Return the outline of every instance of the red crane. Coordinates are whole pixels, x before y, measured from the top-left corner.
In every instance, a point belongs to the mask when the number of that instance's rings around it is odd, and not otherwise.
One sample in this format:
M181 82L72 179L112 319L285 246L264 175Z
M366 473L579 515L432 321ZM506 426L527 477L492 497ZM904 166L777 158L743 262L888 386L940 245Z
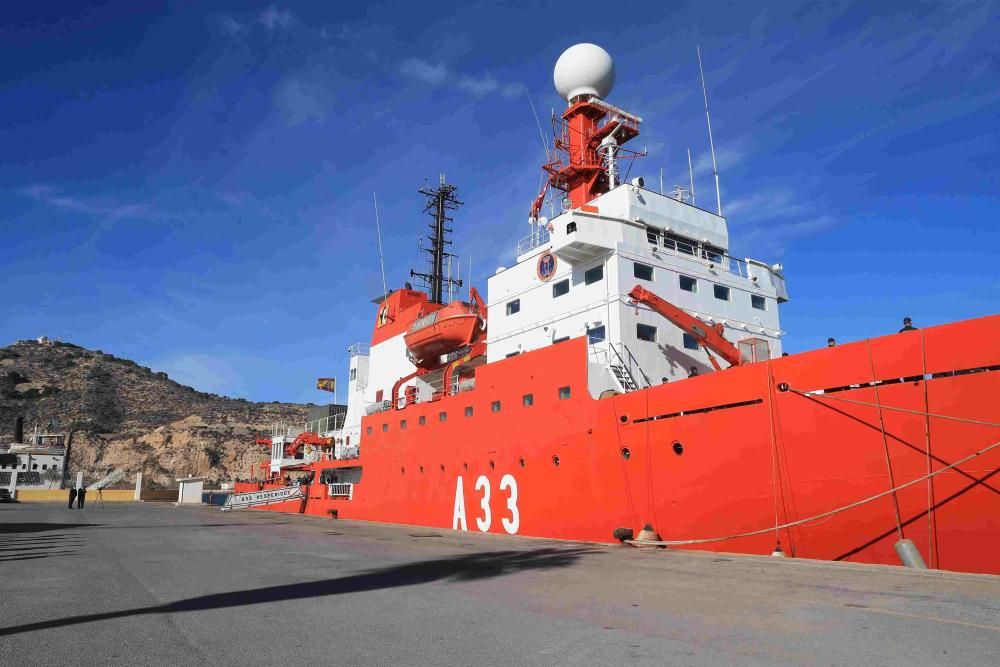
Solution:
M703 347L709 351L714 352L724 359L732 366L737 366L743 363L739 349L723 337L724 327L720 324L708 325L693 317L664 299L637 284L628 294L634 303L643 303L694 338ZM708 358L716 370L721 370L720 365L710 353Z

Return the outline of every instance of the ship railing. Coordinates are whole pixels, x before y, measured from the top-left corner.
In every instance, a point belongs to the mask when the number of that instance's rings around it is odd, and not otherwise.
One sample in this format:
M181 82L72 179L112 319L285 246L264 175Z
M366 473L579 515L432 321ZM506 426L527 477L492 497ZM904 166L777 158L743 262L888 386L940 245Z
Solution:
M648 244L656 247L658 251L664 251L668 254L679 257L695 260L745 278L749 278L749 271L746 261L727 255L716 248L707 244L676 236L655 227L647 227L646 231Z
M370 346L359 342L351 345L348 348L349 357L359 356L368 356L370 353Z
M353 498L353 483L341 483L331 483L327 485L328 489L328 497L333 498L346 498L349 500Z
M545 244L550 241L550 233L546 227L539 225L533 225L533 232L520 240L517 245L517 255L519 256L537 247Z
M346 412L333 415L306 423L305 431L319 435L335 431L342 430L346 417Z

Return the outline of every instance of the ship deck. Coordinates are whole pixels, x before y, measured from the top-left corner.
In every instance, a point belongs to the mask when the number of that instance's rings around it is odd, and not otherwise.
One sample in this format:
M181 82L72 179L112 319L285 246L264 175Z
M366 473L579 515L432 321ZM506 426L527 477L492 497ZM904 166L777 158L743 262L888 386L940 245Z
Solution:
M694 552L682 552L455 532L250 511L222 513L216 508L118 504L72 511L59 504L0 505L0 560L4 574L0 602L0 653L16 664L175 664L183 660L221 664L517 664L991 664L1000 648L1000 577L902 569L893 567Z

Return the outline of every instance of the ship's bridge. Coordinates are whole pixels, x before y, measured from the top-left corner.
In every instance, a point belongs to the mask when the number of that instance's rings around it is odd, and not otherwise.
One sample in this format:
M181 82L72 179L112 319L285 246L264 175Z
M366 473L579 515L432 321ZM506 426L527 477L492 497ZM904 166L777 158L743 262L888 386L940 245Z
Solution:
M686 378L693 370L701 374L712 370L706 353L694 339L646 307L631 304L626 294L636 285L643 286L708 324L722 324L727 339L734 343L752 336L766 341L771 356L781 356L781 335L777 305L789 299L780 269L755 260L731 257L726 219L676 198L633 184L622 184L581 206L540 224L518 244L517 264L500 270L489 279L490 322L487 358L491 362L586 334L591 344L591 390L596 396L608 389L624 390Z

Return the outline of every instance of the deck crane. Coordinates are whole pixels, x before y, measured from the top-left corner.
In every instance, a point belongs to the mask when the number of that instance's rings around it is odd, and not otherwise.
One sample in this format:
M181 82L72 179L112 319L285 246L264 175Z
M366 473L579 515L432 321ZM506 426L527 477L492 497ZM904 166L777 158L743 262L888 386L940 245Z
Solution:
M716 370L723 370L711 352L720 356L732 366L740 366L743 362L739 349L723 337L724 327L720 324L708 325L688 314L676 306L641 286L636 285L628 294L634 304L643 303L691 336L708 352L709 361Z

